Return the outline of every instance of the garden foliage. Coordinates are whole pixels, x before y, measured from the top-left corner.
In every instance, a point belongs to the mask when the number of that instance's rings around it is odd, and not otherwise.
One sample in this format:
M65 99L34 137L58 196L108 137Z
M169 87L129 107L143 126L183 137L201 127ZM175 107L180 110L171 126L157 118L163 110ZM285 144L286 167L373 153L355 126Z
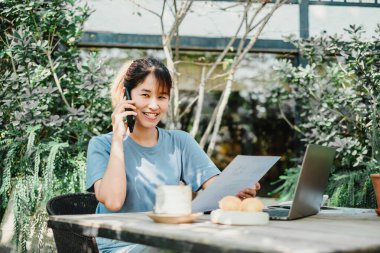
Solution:
M339 206L360 207L376 207L374 194L369 174L380 172L380 146L379 142L380 104L380 26L378 26L375 37L367 39L362 27L351 26L346 30L347 40L337 36L322 36L300 41L293 41L308 62L306 66L295 67L289 61L283 60L279 61L276 68L281 85L272 92L272 102L277 103L280 109L289 101L294 101L296 105L296 119L293 127L304 144L313 143L335 147L337 151L336 163L329 181L328 193L331 198L331 204ZM282 178L284 182L280 189L289 196L298 174L299 169L295 168L289 169Z
M15 229L15 240L19 251L27 251L27 241L38 248L44 247L46 229L46 214L45 207L48 199L59 194L84 190L85 160L85 153L89 139L94 135L103 132L110 127L110 112L111 108L108 97L109 74L104 70L96 55L89 55L83 61L80 57L77 42L82 32L83 23L91 13L86 5L80 6L73 0L48 1L44 0L24 1L18 0L1 0L0 5L1 20L0 49L0 110L0 158L1 162L0 195L0 221L11 195L14 199Z

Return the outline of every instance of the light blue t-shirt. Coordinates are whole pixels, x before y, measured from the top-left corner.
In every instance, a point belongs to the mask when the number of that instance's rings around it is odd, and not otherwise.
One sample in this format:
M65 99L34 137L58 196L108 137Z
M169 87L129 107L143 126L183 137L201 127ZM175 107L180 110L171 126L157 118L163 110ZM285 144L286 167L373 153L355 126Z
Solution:
M155 203L155 191L158 185L178 185L181 181L190 186L194 192L198 191L203 183L208 179L220 173L219 170L200 147L193 137L184 131L176 130L166 130L157 128L159 137L156 145L152 147L143 147L132 140L132 138L127 138L123 141L127 182L127 192L126 199L122 208L118 212L137 212L152 211ZM108 164L112 138L112 132L92 138L88 146L87 161L86 189L91 189L96 181L102 178ZM102 204L99 203L95 213L113 213ZM99 249L106 248L106 244L108 240L103 241L97 240ZM124 242L123 245L131 245ZM122 245L118 244L118 248Z

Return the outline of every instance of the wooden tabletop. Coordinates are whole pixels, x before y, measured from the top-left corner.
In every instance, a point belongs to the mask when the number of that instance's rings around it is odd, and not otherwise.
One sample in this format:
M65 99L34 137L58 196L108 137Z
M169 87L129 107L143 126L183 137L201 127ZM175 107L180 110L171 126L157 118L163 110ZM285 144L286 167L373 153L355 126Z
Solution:
M293 221L270 221L268 225L256 226L237 226L221 225L210 223L210 215L203 215L193 224L163 224L155 223L144 213L104 214L82 215L72 215L50 216L48 226L54 229L71 230L85 235L98 236L138 243L185 252L289 252L301 253L328 252L380 252L380 217L375 214L374 210L363 209L340 208L336 209L323 210L317 215Z

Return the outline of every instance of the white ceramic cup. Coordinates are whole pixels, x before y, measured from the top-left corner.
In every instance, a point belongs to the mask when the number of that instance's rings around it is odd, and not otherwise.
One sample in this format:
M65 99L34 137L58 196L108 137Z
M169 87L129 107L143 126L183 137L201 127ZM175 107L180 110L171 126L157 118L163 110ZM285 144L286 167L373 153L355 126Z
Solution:
M156 188L156 198L154 212L157 214L184 215L188 215L191 214L191 207L192 195L190 186L180 185L162 185Z

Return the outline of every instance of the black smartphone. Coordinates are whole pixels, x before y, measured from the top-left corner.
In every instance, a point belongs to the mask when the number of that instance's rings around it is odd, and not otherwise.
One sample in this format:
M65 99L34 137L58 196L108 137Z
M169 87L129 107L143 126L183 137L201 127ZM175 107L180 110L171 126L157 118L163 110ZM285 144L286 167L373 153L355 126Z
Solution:
M134 128L135 122L135 116L131 115L128 115L127 117L128 127L130 131L130 133L132 133ZM128 99L126 100L131 100L130 90L126 88L125 91L125 97ZM128 109L126 110L130 110L132 109Z

